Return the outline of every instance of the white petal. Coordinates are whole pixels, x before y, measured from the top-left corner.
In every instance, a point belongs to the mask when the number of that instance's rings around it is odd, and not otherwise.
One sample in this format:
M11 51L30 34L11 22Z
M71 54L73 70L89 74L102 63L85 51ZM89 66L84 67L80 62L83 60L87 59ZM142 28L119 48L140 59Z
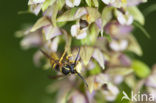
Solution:
M86 8L82 7L83 8L80 8L76 11L75 16L77 18L79 18L84 15L88 13L87 12Z
M72 97L72 101L73 99L72 103L85 103L86 101L85 96L78 92L75 92Z
M128 16L127 25L131 25L133 22L133 16L130 15Z
M39 67L41 64L41 60L43 56L43 55L38 49L37 53L36 51L33 57L33 62L34 60L35 65Z
M74 5L72 1L70 0L66 0L66 5L70 7L74 7Z
M103 93L105 94L106 98L106 100L110 101L114 101L116 98L119 92L119 89L115 86L110 83L108 85L108 90L104 90Z
M79 5L81 1L82 0L74 0L74 4L75 6L79 6Z
M119 51L120 49L120 48L117 42L116 41L112 41L110 44L110 48L115 51Z
M143 3L148 1L146 0L127 0L127 5L130 6L135 6L139 4L139 3Z
M125 0L115 0L115 2L112 2L110 5L116 8L119 8L127 6L127 1Z
M121 41L119 45L120 45L120 50L125 50L126 49L128 45L128 41L126 40L121 40Z
M117 75L116 77L115 75L114 82L116 84L120 84L123 80L124 79L123 76L119 75Z
M72 26L71 29L71 34L74 38L78 33L79 29L80 28L78 24L77 26L76 24Z
M41 4L35 4L30 6L30 11L34 13L36 15L38 15L41 9Z
M78 39L82 39L86 37L87 35L87 29L89 28L85 28L81 30L80 31L80 27L79 24L76 24L72 26L71 29L71 34L72 36L77 38Z
M95 77L97 79L95 79L97 83L101 84L102 85L109 82L109 75L105 74L101 74L103 73L100 74Z
M110 44L110 48L115 51L121 51L126 49L128 45L128 41L127 40L123 40L117 41L113 40Z
M105 4L109 4L110 0L102 0Z
M108 5L116 1L114 0L102 0L104 3Z
M28 5L37 4L42 3L46 0L29 0Z
M79 39L84 39L87 35L87 30L85 29L82 30L81 31L80 29L79 34L77 34L76 38Z
M156 88L156 75L152 75L154 76L150 76L147 80L146 85L148 86L152 86L150 87Z
M60 28L49 26L47 26L43 28L43 31L45 35L47 41L48 40L49 40L56 36L61 35L62 34L59 29Z
M156 101L156 89L155 88L147 87L147 91L150 93L150 97L152 97L154 99L153 103Z
M21 45L23 49L28 49L28 48L40 45L41 41L41 39L39 35L37 34L32 34L31 36L31 34L27 36L21 41Z
M131 25L133 21L133 16L131 15L127 12L124 14L121 12L117 10L116 11L116 15L118 20L121 25Z
M56 52L58 48L59 38L60 37L55 37L57 38L54 38L51 44L51 50L54 52Z
M117 11L117 18L120 24L125 25L126 24L126 20L123 14L119 11Z

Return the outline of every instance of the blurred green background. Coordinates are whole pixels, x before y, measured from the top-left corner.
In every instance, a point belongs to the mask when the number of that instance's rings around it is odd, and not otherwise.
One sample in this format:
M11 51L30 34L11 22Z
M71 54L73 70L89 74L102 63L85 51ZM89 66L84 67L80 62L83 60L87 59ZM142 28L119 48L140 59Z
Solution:
M40 68L35 67L32 60L32 56L35 50L33 50L23 51L20 47L19 43L20 39L15 38L14 34L17 30L21 29L22 24L27 23L32 23L36 21L37 17L31 14L18 15L17 12L22 10L26 10L27 8L27 0L1 0L0 3L0 57L0 103L53 103L49 101L51 101L53 96L46 93L45 89L47 85L51 83L51 82L52 81L47 78L47 71L44 71ZM154 12L147 16L146 17L146 23L145 27L151 36L151 39L147 39L142 33L141 31L137 29L134 33L142 47L144 52L144 55L139 59L141 59L145 62L151 67L154 63L156 63L156 30L156 12ZM143 11L143 13L146 8L155 3L156 5L156 0L149 0L149 2L145 4L142 4L138 7Z

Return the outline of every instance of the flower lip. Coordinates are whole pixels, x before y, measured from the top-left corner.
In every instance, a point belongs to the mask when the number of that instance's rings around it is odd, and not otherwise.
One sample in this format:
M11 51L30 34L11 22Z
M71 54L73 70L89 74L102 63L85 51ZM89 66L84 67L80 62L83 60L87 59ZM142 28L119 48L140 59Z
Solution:
M120 22L116 21L112 21L107 24L106 25L104 28L104 29L106 33L106 34L110 34L112 36L110 37L119 38L123 38L127 36L128 36L128 34L132 31L133 27L130 25L122 25L118 23Z
M71 34L72 36L77 38L78 39L82 39L86 37L87 35L87 30L88 28L87 27L80 29L80 24L78 23L79 24L72 25L71 30Z
M108 86L105 82L102 86L102 87L104 90L108 90Z
M87 21L85 20L80 19L80 29L81 29L85 28L89 25Z
M110 48L114 51L119 52L117 51L122 51L126 49L128 45L128 41L123 39L124 40L113 40L110 44Z
M131 25L133 22L133 16L131 14L130 15L128 11L125 12L121 9L117 10L115 10L115 12L118 22L122 25Z

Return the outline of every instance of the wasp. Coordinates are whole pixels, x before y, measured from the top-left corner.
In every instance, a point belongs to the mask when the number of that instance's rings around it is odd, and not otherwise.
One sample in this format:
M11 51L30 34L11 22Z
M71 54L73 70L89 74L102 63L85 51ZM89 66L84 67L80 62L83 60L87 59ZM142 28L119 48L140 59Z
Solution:
M68 54L66 57L66 52L65 50L60 59L56 56L52 57L54 56L51 56L47 53L41 49L40 50L50 61L51 67L55 69L55 70L60 72L64 75L74 74L79 76L88 88L88 85L86 81L83 76L79 73L77 71L75 68L79 61L78 59L79 57L80 51L80 47L78 51L78 52L74 61L70 60L69 59L70 56Z

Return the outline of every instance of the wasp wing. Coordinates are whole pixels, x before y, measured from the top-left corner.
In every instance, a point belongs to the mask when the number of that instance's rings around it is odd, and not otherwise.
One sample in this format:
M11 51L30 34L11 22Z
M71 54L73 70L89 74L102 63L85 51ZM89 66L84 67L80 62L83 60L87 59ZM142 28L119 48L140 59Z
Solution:
M55 75L53 76L48 76L49 79L56 79L61 80L65 79L70 75Z

